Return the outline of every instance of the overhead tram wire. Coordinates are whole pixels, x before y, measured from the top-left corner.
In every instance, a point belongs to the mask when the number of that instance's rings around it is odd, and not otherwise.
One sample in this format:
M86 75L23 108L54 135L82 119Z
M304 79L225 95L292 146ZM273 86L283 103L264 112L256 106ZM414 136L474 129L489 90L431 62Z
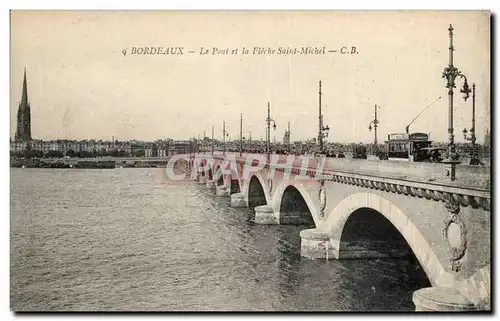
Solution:
M406 133L409 134L409 128L412 123L421 115L435 103L442 98L440 95L439 97L426 107L406 126Z

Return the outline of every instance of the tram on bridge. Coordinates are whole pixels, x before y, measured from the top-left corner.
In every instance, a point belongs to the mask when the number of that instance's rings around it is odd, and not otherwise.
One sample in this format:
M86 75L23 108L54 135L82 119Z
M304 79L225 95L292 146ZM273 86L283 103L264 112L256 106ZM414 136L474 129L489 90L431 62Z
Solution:
M387 141L385 142L387 146L388 160L418 162L439 162L442 160L445 149L432 146L432 141L429 140L429 135L424 133L394 133L388 135Z

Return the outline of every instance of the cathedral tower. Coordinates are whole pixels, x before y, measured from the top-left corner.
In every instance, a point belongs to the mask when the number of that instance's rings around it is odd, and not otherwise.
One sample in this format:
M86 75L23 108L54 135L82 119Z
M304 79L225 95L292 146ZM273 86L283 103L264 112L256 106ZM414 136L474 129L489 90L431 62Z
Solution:
M17 128L15 136L15 141L30 142L31 140L31 116L30 105L28 99L27 85L26 74L26 69L25 67L24 72L23 87L21 100L19 104L17 116Z

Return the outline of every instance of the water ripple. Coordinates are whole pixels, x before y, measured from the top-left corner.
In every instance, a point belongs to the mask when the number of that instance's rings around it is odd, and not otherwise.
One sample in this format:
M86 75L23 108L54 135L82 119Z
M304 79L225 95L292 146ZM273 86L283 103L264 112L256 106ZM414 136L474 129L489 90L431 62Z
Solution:
M261 226L253 223L253 210L231 208L228 198L216 197L212 191L196 183L168 184L161 180L160 169L93 170L11 169L11 309L18 311L133 311L156 310L236 311L309 310L382 310L387 309L412 310L411 288L405 263L374 261L341 261L307 260L300 256L300 230L306 226Z

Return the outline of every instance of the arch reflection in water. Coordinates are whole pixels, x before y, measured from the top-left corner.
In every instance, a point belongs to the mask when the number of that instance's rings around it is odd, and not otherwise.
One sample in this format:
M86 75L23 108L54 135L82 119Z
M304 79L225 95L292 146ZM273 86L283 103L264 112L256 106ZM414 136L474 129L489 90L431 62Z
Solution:
M215 179L217 179L217 186L221 186L224 185L224 179L221 170L220 166L217 166L214 173L215 173Z

